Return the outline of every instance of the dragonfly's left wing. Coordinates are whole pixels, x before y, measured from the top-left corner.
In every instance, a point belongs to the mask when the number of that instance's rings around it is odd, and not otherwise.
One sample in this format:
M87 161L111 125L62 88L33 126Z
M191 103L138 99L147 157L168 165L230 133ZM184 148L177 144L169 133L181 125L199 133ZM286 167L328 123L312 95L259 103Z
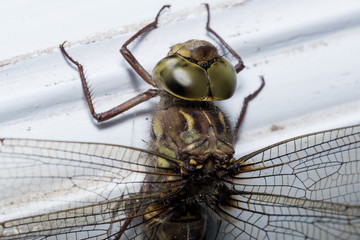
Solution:
M237 193L233 195L228 203L220 206L218 211L224 220L222 231L219 235L220 239L225 236L234 239L360 239L360 125L356 125L302 136L278 143L262 149L240 159L240 173L229 182Z
M143 222L143 215L153 212L159 215L164 209L149 208L149 206L166 206L159 204L161 192L154 190L159 189L166 191L166 181L167 177L172 179L171 187L180 186L183 179L171 168L156 166L157 155L148 151L124 146L89 143L34 140L22 139L0 139L0 239L43 238L50 236L67 239L81 239L85 238L102 239L116 237L121 228L128 230L122 235L125 240L143 236L148 224ZM160 186L151 191L144 186L150 182L154 185ZM173 167L177 164L175 160Z

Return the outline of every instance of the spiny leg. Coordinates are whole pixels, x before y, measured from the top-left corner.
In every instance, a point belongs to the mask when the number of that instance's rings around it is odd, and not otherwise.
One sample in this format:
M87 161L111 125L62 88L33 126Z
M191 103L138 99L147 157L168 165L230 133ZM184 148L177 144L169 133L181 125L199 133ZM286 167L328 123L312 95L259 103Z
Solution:
M260 78L262 82L260 86L256 91L249 95L243 100L243 104L240 115L236 124L234 131L235 141L237 138L238 132L242 122L243 122L244 117L247 109L248 103L256 97L260 92L263 88L265 84L265 81L263 76L260 76Z
M142 66L130 51L127 47L131 42L132 42L138 37L144 33L152 29L157 27L158 19L160 15L161 12L166 8L170 8L170 5L164 5L159 11L155 18L154 22L151 23L147 25L140 30L128 40L124 43L120 51L123 56L137 73L142 77L144 81L151 85L155 87L155 83L153 81L151 76Z
M80 77L82 83L82 87L88 104L89 109L93 118L100 122L110 119L114 117L123 112L124 112L133 107L156 96L160 93L160 89L150 89L142 93L111 109L105 112L101 113L96 113L94 107L91 95L87 81L84 73L83 66L78 62L73 59L66 51L64 47L65 42L59 45L61 51L68 60L77 66Z
M206 30L213 34L229 51L237 60L239 62L235 65L235 69L238 74L244 67L245 67L241 58L219 35L209 26L210 22L210 13L209 6L208 4L204 4L207 10L207 15L208 13L207 19Z

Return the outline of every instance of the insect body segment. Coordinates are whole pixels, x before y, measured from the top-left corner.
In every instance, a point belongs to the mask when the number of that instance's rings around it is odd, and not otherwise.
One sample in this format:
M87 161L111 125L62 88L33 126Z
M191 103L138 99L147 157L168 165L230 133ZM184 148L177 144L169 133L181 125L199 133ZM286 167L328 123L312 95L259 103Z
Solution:
M208 101L229 99L233 94L236 87L236 71L226 58L219 56L218 52L214 45L204 40L189 40L189 41L172 46L168 56L159 61L153 71L153 80L158 88L163 89L173 95L181 99L195 101L203 100Z
M164 154L170 157L178 159L185 163L186 169L181 169L185 175L188 170L191 175L191 169L204 171L204 175L215 171L222 165L231 158L234 151L232 144L233 137L229 122L223 112L211 102L190 102L181 100L164 93L162 97L161 107L155 113L153 117L152 131L153 143L153 150Z

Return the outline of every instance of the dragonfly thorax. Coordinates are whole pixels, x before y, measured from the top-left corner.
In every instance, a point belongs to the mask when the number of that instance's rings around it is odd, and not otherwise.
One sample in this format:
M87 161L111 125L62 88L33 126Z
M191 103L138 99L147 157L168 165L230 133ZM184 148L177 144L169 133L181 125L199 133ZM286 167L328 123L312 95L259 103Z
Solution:
M173 97L168 94L163 94L160 108L155 113L153 117L152 129L151 133L152 139L153 150L173 158L177 158L190 168L192 166L199 169L204 167L209 168L213 168L223 165L224 162L229 162L235 152L232 145L233 138L228 119L222 111L211 102L195 102L183 101ZM207 172L212 172L208 168Z

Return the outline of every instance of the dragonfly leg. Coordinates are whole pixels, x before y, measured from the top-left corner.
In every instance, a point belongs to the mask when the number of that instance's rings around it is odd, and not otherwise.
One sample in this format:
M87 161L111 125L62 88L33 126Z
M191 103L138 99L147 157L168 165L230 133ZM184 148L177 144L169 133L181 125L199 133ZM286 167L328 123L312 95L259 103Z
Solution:
M124 43L120 50L120 51L123 56L131 66L141 77L146 82L151 85L155 87L155 83L153 81L151 76L142 66L131 52L127 47L131 42L132 42L138 37L144 33L152 29L157 27L158 19L160 15L160 14L165 8L169 8L171 6L169 5L164 5L159 11L154 21L141 29L134 35L128 40Z
M157 89L150 89L123 103L105 112L100 113L96 113L94 107L91 92L88 85L84 72L83 67L80 63L73 59L66 51L64 47L65 42L59 45L61 51L66 58L71 62L77 66L78 70L81 80L83 89L89 109L93 117L97 122L101 122L112 118L123 112L124 112L133 107L156 96L161 92ZM151 75L143 68L137 60L127 48L127 45L133 41L139 36L145 32L157 26L158 19L163 9L171 7L168 5L164 5L160 10L157 15L154 22L150 23L139 31L132 37L127 41L125 42L120 51L124 57L138 74L143 78L145 82L149 83L150 85L155 86L155 84L153 83Z
M99 122L105 121L114 117L123 112L124 112L133 107L154 97L158 96L161 91L162 90L156 89L150 89L136 96L117 106L105 112L100 113L98 114L94 112L94 110L93 105L90 109L92 116Z
M262 81L260 86L259 87L256 91L249 95L243 100L243 104L240 115L238 119L235 127L234 132L235 139L237 139L238 132L242 122L243 122L244 117L247 109L248 103L256 97L260 92L263 88L265 84L265 81L263 76L260 76L261 81Z
M157 89L150 89L119 105L105 112L100 113L96 113L95 111L91 94L83 69L83 66L78 62L73 59L66 51L64 47L65 42L59 46L62 52L67 59L77 66L81 80L83 89L89 109L93 118L100 122L110 119L114 117L123 112L124 112L133 107L156 96L161 92Z
M210 24L210 13L209 6L208 4L204 4L207 10L207 17L206 30L213 34L229 51L237 60L239 62L235 65L235 69L238 74L244 67L245 67L241 58L234 50L234 49L229 46L222 37L221 37L209 26Z

